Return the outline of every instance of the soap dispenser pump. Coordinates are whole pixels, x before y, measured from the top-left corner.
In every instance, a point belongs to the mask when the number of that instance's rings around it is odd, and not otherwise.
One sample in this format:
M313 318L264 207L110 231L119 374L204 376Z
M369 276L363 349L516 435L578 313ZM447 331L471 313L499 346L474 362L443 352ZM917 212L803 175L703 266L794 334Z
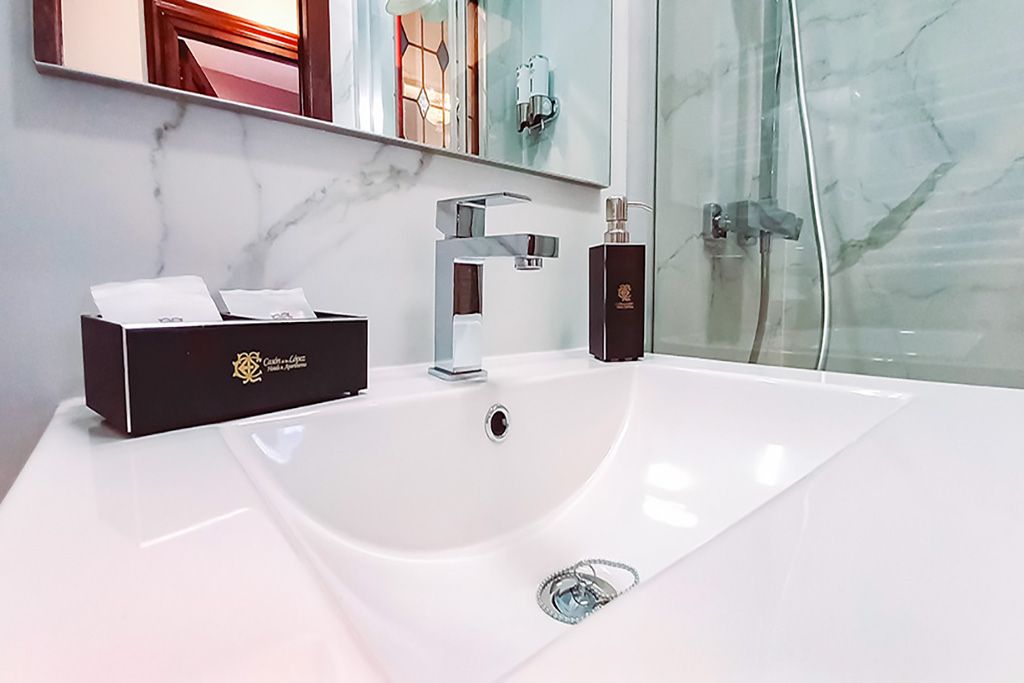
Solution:
M644 244L631 244L628 229L628 212L630 205L639 205L621 196L611 196L606 201L606 227L603 244L591 247L589 257L589 286L590 290L589 311L590 353L599 360L609 362L636 360L644 356L645 284L646 250Z

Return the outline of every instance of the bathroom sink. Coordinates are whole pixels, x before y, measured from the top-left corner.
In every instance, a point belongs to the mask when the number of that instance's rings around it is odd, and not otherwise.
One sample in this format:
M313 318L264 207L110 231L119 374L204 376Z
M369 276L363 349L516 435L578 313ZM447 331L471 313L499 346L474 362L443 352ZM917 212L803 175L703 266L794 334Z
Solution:
M543 578L584 558L604 558L635 567L643 582L688 554L814 470L909 402L909 395L858 388L853 379L798 372L782 380L742 366L652 356L637 364L602 365L576 354L492 363L488 382L454 387L423 376L423 367L385 372L368 395L315 409L231 424L221 429L225 439L382 667L396 680L494 680L571 628L540 611L535 594ZM497 403L507 409L509 426L504 442L491 441L484 420Z
M610 451L628 407L631 374L612 372L550 378L542 382L492 382L412 399L363 403L288 420L253 424L232 431L243 436L232 440L270 475L274 485L316 522L356 543L384 552L439 552L484 542L520 529L565 501L586 482ZM484 420L492 404L507 405L510 421L507 439L499 445L485 435Z

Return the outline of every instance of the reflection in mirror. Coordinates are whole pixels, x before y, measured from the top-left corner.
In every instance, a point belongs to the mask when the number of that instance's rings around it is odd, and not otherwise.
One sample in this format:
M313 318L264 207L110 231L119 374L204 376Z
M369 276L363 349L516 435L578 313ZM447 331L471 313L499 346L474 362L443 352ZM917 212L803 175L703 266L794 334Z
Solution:
M300 15L311 11L328 20L327 0L303 0L297 4L288 0L266 0L256 3L239 0L207 0L202 4L181 0L142 0L144 12L144 29L148 82L205 95L331 121L330 64L329 34L299 35ZM319 74L320 78L302 78L301 72Z
M329 26L328 0L201 0L62 0L63 64L73 69L133 81L141 81L275 110L332 121L330 33L315 26Z
M446 21L426 21L419 11L402 15L397 19L398 49L396 81L399 85L400 105L397 112L397 134L404 139L421 142L434 147L450 147L453 111L452 80L449 70L451 60L446 41L448 26ZM475 7L476 2L469 2L468 6Z
M209 97L329 122L339 126L600 184L607 184L610 159L610 80L611 0L235 0L35 0L36 61L117 79L163 86Z

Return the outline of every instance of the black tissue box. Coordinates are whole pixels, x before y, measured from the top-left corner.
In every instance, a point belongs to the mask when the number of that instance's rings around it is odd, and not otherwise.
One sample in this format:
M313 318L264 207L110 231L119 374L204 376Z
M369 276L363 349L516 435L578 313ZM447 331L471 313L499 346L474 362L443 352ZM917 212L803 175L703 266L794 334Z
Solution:
M355 394L367 387L367 320L363 317L317 312L317 319L268 321L226 317L223 322L157 326L118 324L89 314L81 317L86 404L123 432L135 436L251 416L331 400Z

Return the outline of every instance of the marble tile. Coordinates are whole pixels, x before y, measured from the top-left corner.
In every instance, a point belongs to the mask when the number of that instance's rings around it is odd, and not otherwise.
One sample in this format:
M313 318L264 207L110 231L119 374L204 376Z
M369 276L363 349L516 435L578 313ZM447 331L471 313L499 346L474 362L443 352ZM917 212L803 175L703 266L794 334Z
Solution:
M810 87L826 207L832 230L832 257L842 315L836 322L840 329L891 329L891 336L864 335L863 357L896 359L909 377L1019 385L1024 361L1015 351L1024 332L1020 321L1022 236L1018 221L1024 136L1019 125L1024 81L1017 38L1024 22L1011 3L970 4L953 0L930 0L897 9L881 2L869 12L851 14L828 0L807 0L806 49L825 56L812 62ZM984 47L969 39L979 31L987 33ZM1004 370L1002 379L992 377L996 367Z
M873 0L855 6L830 0L800 1L810 111L835 297L832 369L920 378L1024 386L1024 357L1018 352L1024 333L1022 312L1024 236L1019 219L1024 181L1024 131L1019 124L1024 100L1024 71L1019 40L1024 17L1010 2L971 3L964 0L925 0L896 4ZM749 192L757 155L748 142L761 103L743 83L759 53L743 41L759 17L710 2L691 6L664 6L661 29L700 26L705 30L664 46L660 58L658 200L679 209L658 219L657 244L660 277L655 285L655 348L671 349L681 337L691 340L680 349L702 355L739 358L755 314L750 296L757 291L756 254L728 246L704 255L693 225L700 203L725 194ZM783 244L784 255L774 254L772 303L767 346L775 361L795 363L813 356L818 321L816 255L809 220L798 244ZM779 196L788 208L809 219L800 132L794 102L791 59L783 57Z

